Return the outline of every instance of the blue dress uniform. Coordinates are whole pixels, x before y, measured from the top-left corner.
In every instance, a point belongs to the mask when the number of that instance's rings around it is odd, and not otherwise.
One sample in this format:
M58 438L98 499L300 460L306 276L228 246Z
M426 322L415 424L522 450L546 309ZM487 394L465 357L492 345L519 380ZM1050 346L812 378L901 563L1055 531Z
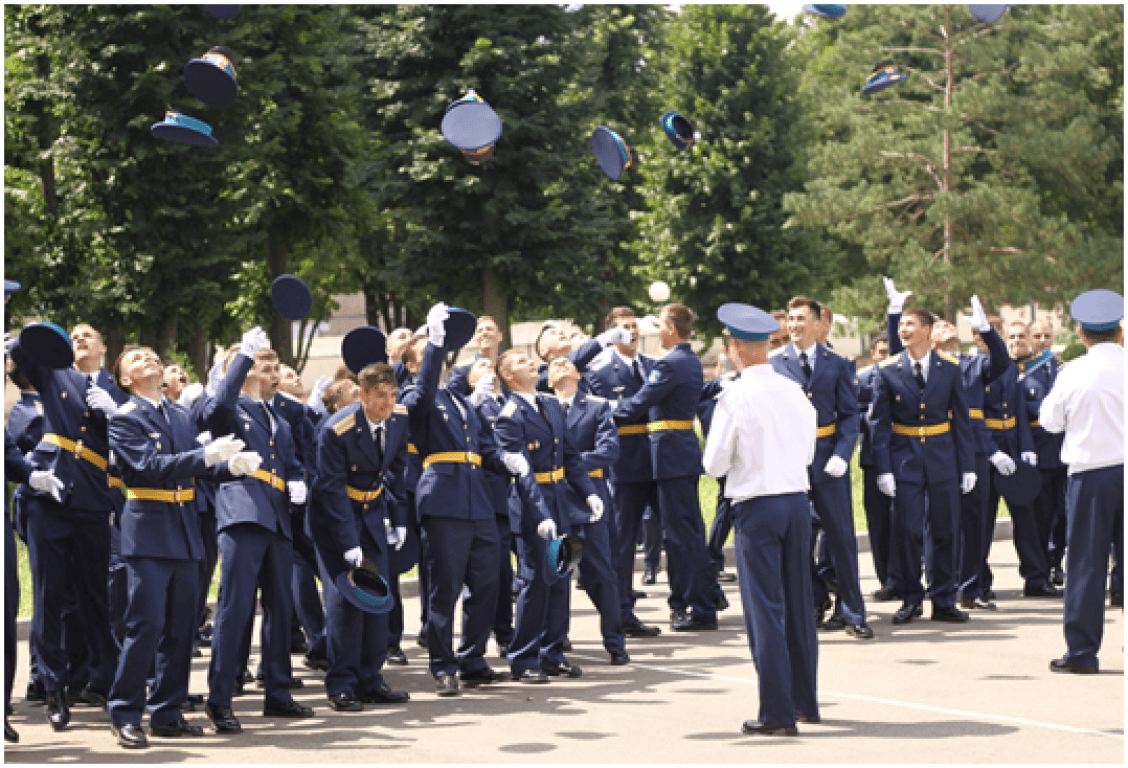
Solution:
M89 685L101 694L108 692L117 663L117 649L110 633L106 582L110 559L110 514L113 506L108 475L107 419L102 411L88 407L85 398L91 379L75 369L49 369L34 363L16 340L9 354L41 396L49 432L45 432L30 461L36 468L51 469L66 486L62 505L45 493L28 489L26 499L28 545L36 595L31 634L38 656L41 680L47 692L60 692L68 683L68 670L68 650L64 642L64 609L72 592L82 608L82 636L90 655ZM74 578L60 578L70 561L74 566Z
M215 438L231 433L244 441L247 450L259 453L263 462L254 473L219 485L216 492L216 511L222 587L215 621L209 673L209 704L230 708L236 674L245 660L243 645L248 623L253 620L256 590L261 584L263 613L262 652L266 707L291 704L290 622L293 609L291 582L293 563L292 533L287 482L303 480L287 421L268 415L263 404L239 394L254 361L242 353L234 355L214 398L207 402L202 413L203 423Z
M326 693L331 697L347 692L359 698L375 694L386 686L381 670L387 655L388 615L363 612L342 597L331 580L349 568L342 555L358 546L382 575L389 573L385 515L398 527L406 526L407 514L404 474L408 417L407 408L397 404L383 426L383 446L378 446L361 403L353 403L323 421L319 429L315 477L309 513L320 556L330 579L324 586L327 608L327 638L329 665L325 678Z
M511 532L518 538L519 565L525 576L525 582L517 599L514 637L507 656L515 678L528 671L567 664L563 649L568 631L570 591L570 579L559 579L550 584L546 575L546 543L536 532L541 522L552 518L560 535L572 532L570 502L562 483L571 484L583 499L596 493L583 460L573 446L566 430L561 405L555 397L538 393L535 397L538 406L531 406L520 393L512 393L494 425L494 436L500 452L524 455L529 465L529 473L516 478L509 502Z
M875 364L858 373L858 406L864 409L859 420L860 443L859 460L863 475L863 502L876 574L881 587L900 590L900 584L895 572L890 569L892 499L878 489L876 479L878 474L872 448L872 427L870 416L877 365Z
M859 426L857 395L854 389L854 370L852 364L819 344L815 345L811 377L808 381L794 344L790 343L770 356L771 365L776 372L799 384L818 413L819 426L815 457L809 468L811 488L809 493L814 509L823 528L825 540L838 580L837 604L834 613L852 626L866 625L865 607L859 583L856 536L854 528L849 473L835 479L825 472L825 465L832 456L837 456L849 464L857 441ZM813 586L815 606L821 605L828 596L820 578Z
M587 391L587 385L582 378L591 364L604 350L603 344L596 339L590 339L564 356L573 363L581 377L578 387L582 391ZM548 384L547 379L548 363L541 363L538 368L539 378L537 385L537 390L546 393L552 393L552 389Z
M5 636L5 664L4 677L5 713L10 704L17 654L17 640L16 619L19 607L20 593L16 547L12 531L11 512L9 508L7 489L5 487L4 500L5 614L4 632ZM5 477L7 482L26 483L34 469L25 459L6 428L5 431Z
M965 397L958 360L930 351L926 384L922 392L918 385L907 350L879 365L872 408L873 450L878 474L893 474L897 485L892 522L893 551L905 606L914 608L923 602L924 590L921 584L921 563L926 516L933 545L928 594L936 611L953 609L957 599L956 566L956 540L959 510L959 485L962 474L974 471L975 438Z
M426 642L430 657L430 671L437 679L460 672L463 678L483 673L488 667L484 657L498 596L498 567L499 549L495 512L486 482L484 467L500 473L505 471L487 426L480 421L474 408L460 395L438 385L444 354L442 349L428 343L415 385L405 390L402 399L408 410L411 439L422 458L422 472L415 492L421 527L421 570L425 570L429 588ZM457 659L453 647L453 619L455 604L465 584L472 593L465 606L469 621L464 623L462 649Z
M676 345L656 363L646 378L646 384L631 397L620 401L612 413L618 426L638 424L640 419L646 418L659 508L666 538L671 593L669 604L673 610L690 612L689 620L705 625L716 624L717 595L720 591L705 546L705 536L698 495L698 485L701 472L701 451L694 428L694 419L703 388L703 369L688 342ZM628 537L632 531L621 531L620 548L630 547L634 540Z
M205 642L210 646L211 636L205 638L202 632L205 622L205 612L210 587L218 560L218 535L216 517L216 484L208 478L199 478L196 482L198 516L201 539L204 549L204 554L200 562L201 567L197 603L197 620L196 637L198 643ZM192 405L189 410L190 419L200 433L207 432L203 422L203 412L210 398L205 392ZM212 438L209 432L205 437Z
M573 447L578 450L592 484L604 505L604 514L598 522L590 523L590 509L571 484L566 486L571 528L583 542L583 556L578 568L584 589L600 614L600 628L605 648L613 657L625 653L625 638L623 633L618 581L612 553L610 531L613 506L607 476L610 468L619 457L620 451L617 429L610 415L610 406L604 398L577 391L570 404L563 405L566 434Z
M1039 423L1039 409L1044 399L1052 389L1060 368L1060 362L1047 351L1034 360L1019 363L1020 385L1023 389L1032 438L1038 459L1038 468L1041 475L1041 489L1034 503L1034 511L1039 540L1046 548L1047 565L1052 573L1061 567L1064 555L1065 533L1065 504L1068 470L1061 460L1062 435L1047 432Z
M114 726L141 725L143 709L148 709L152 728L182 721L181 707L187 698L196 616L195 610L203 545L200 537L194 479L207 474L218 477L226 465L209 469L186 412L177 407L165 407L165 416L149 400L135 396L109 420L109 443L121 468L127 491L121 519L121 554L127 576L128 600L124 618L125 633L119 661L107 707ZM155 673L146 702L146 688L155 658Z
M733 526L733 506L724 491L724 478L719 478L714 520L710 529L707 548L713 570L719 575L724 569L724 547ZM697 409L697 415L701 423L703 435L707 440L716 406L716 399L721 391L721 381L733 381L739 378L739 372L731 371L708 383L703 388L701 401Z
M427 625L429 586L424 568L420 566L425 561L416 491L422 472L422 458L412 435L409 423L406 461L404 466L405 490L407 501L408 518L407 523L409 542L403 546L412 546L410 541L413 537L418 543L418 562L417 575L420 607L420 627L418 638L424 642L427 632ZM396 589L397 601L389 615L389 646L400 646L404 631L404 617L402 601L398 599L398 574L390 574L389 586ZM399 401L402 402L406 391L415 384L415 378L401 363L397 363L394 368L399 386Z

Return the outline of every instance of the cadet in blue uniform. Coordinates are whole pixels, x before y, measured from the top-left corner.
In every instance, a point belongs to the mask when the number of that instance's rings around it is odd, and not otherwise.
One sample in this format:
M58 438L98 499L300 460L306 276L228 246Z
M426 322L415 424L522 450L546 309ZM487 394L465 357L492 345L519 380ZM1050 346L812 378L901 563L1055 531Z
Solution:
M1069 467L1067 498L1067 571L1069 582L1065 592L1063 621L1067 650L1063 657L1051 661L1050 667L1054 672L1096 673L1104 625L1104 589L1111 546L1118 561L1123 561L1123 538L1115 533L1123 530L1124 504L1124 366L1123 331L1119 324L1123 316L1123 297L1111 290L1092 290L1076 298L1070 308L1071 315L1080 325L1079 335L1088 352L1062 370L1053 389L1041 403L1039 423L1050 433L1065 433L1060 460Z
M1066 536L1065 493L1068 480L1067 467L1060 461L1060 452L1063 436L1050 434L1040 427L1036 413L1030 413L1032 435L1038 457L1038 464L1042 479L1042 492L1038 503L1049 504L1052 508L1047 558L1050 569L1050 581L1056 586L1064 586L1063 562ZM1060 359L1053 354L1054 332L1050 318L1042 318L1031 323L1029 328L1032 347L1035 357L1026 367L1027 376L1034 379L1040 388L1034 395L1040 409L1041 401L1052 387L1062 366Z
M417 637L417 645L427 647L429 586L426 569L422 567L425 557L416 491L422 472L422 459L409 425L407 449L408 453L405 465L405 488L408 504L408 537L418 542L418 585L420 609L420 627ZM401 361L394 364L399 390L399 399L402 403L406 391L415 385L416 377L428 343L427 338L411 336L404 349ZM402 601L397 601L391 612L389 620L389 644L388 663L406 665L408 661L401 644L404 627L404 622Z
M695 315L683 304L666 304L659 313L659 341L668 353L654 365L642 387L631 398L620 400L612 412L617 425L637 425L642 418L646 418L657 490L657 498L666 539L671 594L669 604L672 610L671 628L677 631L717 629L717 596L720 590L706 550L704 528L699 505L698 487L701 470L701 453L694 427L694 418L703 388L702 364L689 345ZM620 548L627 547L634 543L625 528L621 533Z
M873 631L868 627L858 574L856 534L854 529L848 468L857 440L859 420L853 365L816 342L821 305L807 297L795 297L788 303L788 328L791 340L787 346L771 354L771 362L774 370L799 384L819 415L819 439L814 460L811 465L811 501L823 528L825 541L837 578L837 597L833 616L822 625L827 629L844 629L855 638L868 639L873 637ZM828 597L825 585L820 578L814 585L814 606L821 606Z
M470 396L474 385L468 380L473 365L481 360L485 360L492 366L496 364L502 337L496 320L487 314L477 317L474 335L469 344L477 349L473 360L453 366L448 384L451 390L466 397Z
M860 435L859 462L863 475L863 502L875 571L880 587L873 594L874 599L881 601L897 599L900 594L896 577L889 569L890 561L892 500L878 489L876 483L877 474L872 451L872 433L870 417L873 395L873 386L878 364L889 358L890 346L886 333L879 333L871 343L870 354L874 364L858 373L858 404L860 409L859 430Z

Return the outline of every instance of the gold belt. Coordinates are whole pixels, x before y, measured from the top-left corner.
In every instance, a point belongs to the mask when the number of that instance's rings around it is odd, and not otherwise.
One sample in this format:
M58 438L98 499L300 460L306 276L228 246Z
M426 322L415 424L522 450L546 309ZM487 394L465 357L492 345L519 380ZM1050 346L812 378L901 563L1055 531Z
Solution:
M822 427L818 427L816 431L816 437L819 438L828 437L834 435L837 429L835 422Z
M109 487L114 488L124 488L122 479L117 477L107 475L107 478Z
M170 503L182 503L194 500L195 496L195 491L194 487L183 489L172 490L137 488L130 487L125 492L126 500L152 501Z
M469 463L475 466L481 466L482 460L480 455L472 452L441 452L431 454L424 459L422 465L424 469L435 463Z
M255 478L270 485L280 492L286 492L287 487L284 479L272 473L269 473L264 470L260 469L248 474L245 476Z
M407 445L407 449L409 454L419 454L419 451L417 447L414 443L409 442Z
M647 430L651 433L662 431L675 430L693 430L693 420L659 420L661 421L651 422L647 425Z
M1016 417L1010 417L1006 419L985 419L986 424L990 429L997 430L1007 430L1015 428L1017 421Z
M535 473L535 479L540 484L548 484L563 481L565 478L565 471L562 467L551 471Z
M618 427L618 433L620 436L627 435L631 435L648 434L648 425L641 424L639 425L627 425Z
M942 423L930 425L907 425L894 423L891 430L896 434L912 437L919 437L934 436L950 432L950 422L942 422Z
M602 479L604 477L604 473L603 469L596 469L589 471L589 477Z
M346 485L346 491L349 498L355 501L362 502L368 502L377 499L382 493L384 489L383 484L376 489L368 491L363 491Z
M985 419L984 413L982 409L970 408L969 413L970 418L975 419Z
M76 458L84 460L103 471L107 470L108 464L106 459L96 452L84 447L81 440L76 442L54 433L45 433L41 439L45 442L50 443L74 454Z
M1040 422L1036 420L1034 421L1029 422L1029 426L1033 428L1034 427L1041 427Z

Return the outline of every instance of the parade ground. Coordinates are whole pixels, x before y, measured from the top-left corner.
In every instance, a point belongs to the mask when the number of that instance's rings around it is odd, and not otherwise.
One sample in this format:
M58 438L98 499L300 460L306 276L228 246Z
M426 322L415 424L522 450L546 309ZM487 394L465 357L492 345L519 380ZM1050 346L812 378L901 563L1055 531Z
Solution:
M663 635L653 640L628 640L629 666L611 667L598 635L598 616L584 592L573 591L571 662L584 668L583 678L540 685L506 683L466 691L459 697L439 699L414 635L403 638L410 665L384 668L392 688L410 691L412 700L404 706L368 707L361 713L332 713L318 675L294 660L296 674L306 683L294 699L315 709L317 717L305 720L262 718L262 690L253 686L233 704L245 732L218 738L202 711L187 714L188 721L205 726L206 737L192 740L152 739L149 749L129 752L116 745L104 711L75 706L69 729L52 733L41 707L28 707L21 698L27 684L26 620L22 620L12 722L22 741L4 749L7 762L156 763L589 763L1057 763L1124 763L1124 626L1122 610L1108 611L1098 676L1052 674L1047 665L1064 651L1061 600L1023 599L1015 552L1009 540L997 540L992 551L999 610L974 613L967 625L934 624L925 617L898 628L889 622L899 603L866 602L876 639L860 642L841 632L819 632L818 684L822 723L800 725L798 738L741 735L741 723L758 715L757 684L743 623L738 585L723 585L732 607L721 615L719 631L681 634L669 631L665 570L640 604L639 618L663 628ZM207 653L193 662L191 692L206 694ZM877 586L868 552L861 553L862 587L868 597ZM418 627L418 599L405 597L408 629ZM504 670L491 640L490 664ZM258 657L257 628L251 668Z

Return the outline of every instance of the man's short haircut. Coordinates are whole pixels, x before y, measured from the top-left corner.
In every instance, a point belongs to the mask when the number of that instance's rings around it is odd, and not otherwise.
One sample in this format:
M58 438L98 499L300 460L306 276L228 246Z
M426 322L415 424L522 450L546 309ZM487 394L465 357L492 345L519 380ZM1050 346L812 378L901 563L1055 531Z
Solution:
M882 331L875 335L871 342L870 347L871 350L875 348L878 343L884 343L888 344L888 336L886 332Z
M334 381L349 380L357 384L357 376L346 364L342 362L338 366L334 374Z
M260 362L279 362L280 359L276 351L267 347L263 347L255 352L253 359L256 364Z
M1112 342L1115 343L1119 342L1122 329L1120 326L1104 331L1096 331L1083 328L1079 326L1079 333L1084 335L1084 337L1089 343L1094 345L1100 343Z
M475 330L482 324L487 321L493 323L494 326L500 330L500 325L494 317L490 315L480 315L477 319L475 326Z
M771 316L781 325L781 330L786 330L787 311L777 309L770 312Z
M916 307L903 309L902 317L914 317L922 325L931 328L935 322L935 316L930 312L924 309Z
M694 324L696 317L692 310L680 303L672 303L664 306L662 310L673 325L677 334L680 339L688 339L692 336Z
M1019 320L1012 320L1007 327L1020 326L1028 333L1030 332L1030 326L1023 321Z
M635 319L637 316L633 309L627 306L618 306L611 309L605 317L604 325L604 329L607 330L617 326L620 319Z
M369 392L384 384L397 385L394 369L386 363L373 363L366 366L358 373L358 384L364 391Z
M501 353L498 358L496 364L497 375L499 382L505 384L505 373L511 369L513 360L518 354L522 354L523 351L514 347Z
M125 345L116 359L111 372L112 372L115 383L120 387L123 386L121 382L121 366L125 356L131 352L143 348L142 345L134 344L130 343Z
M344 405L343 401L347 393L351 391L356 384L347 378L334 381L326 388L323 398L323 403L326 409L330 414L334 414Z
M815 319L821 319L822 313L822 305L817 301L805 296L796 296L790 300L787 306L788 311L803 308L807 308Z
M421 364L422 360L423 351L426 347L427 341L426 337L413 337L406 346L401 357L401 362L405 365L414 365Z

